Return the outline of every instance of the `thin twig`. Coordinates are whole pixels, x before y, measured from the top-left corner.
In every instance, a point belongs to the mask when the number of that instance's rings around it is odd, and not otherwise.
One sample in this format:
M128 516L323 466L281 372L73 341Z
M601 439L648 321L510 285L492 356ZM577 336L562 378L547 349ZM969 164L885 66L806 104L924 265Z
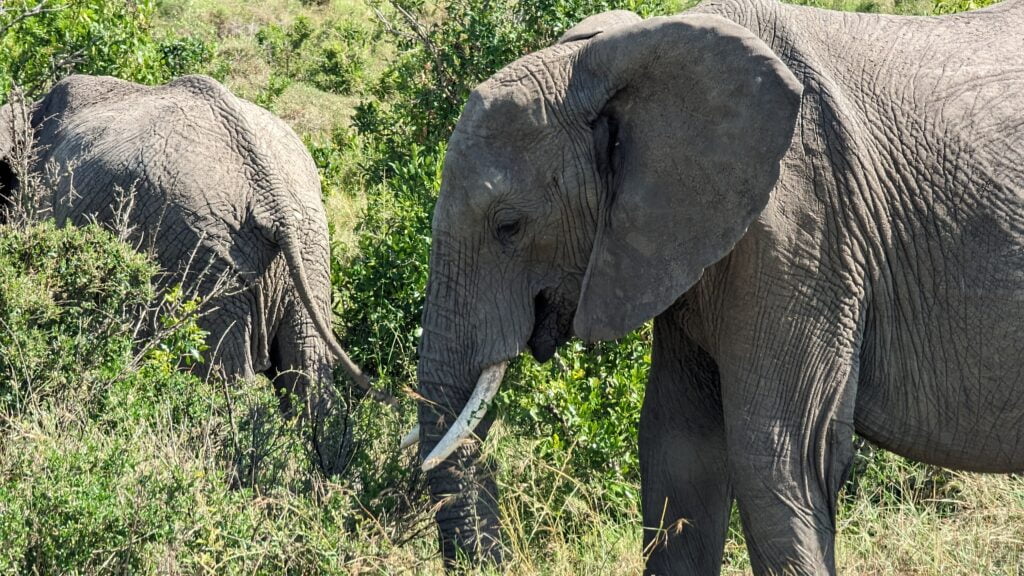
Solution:
M382 22L386 31L400 38L416 38L427 53L433 58L440 82L438 87L452 103L457 103L460 99L454 87L457 83L448 72L440 52L427 31L414 15L400 5L394 0L389 0L389 4L402 18L413 34L404 34L376 7L370 6L377 18Z

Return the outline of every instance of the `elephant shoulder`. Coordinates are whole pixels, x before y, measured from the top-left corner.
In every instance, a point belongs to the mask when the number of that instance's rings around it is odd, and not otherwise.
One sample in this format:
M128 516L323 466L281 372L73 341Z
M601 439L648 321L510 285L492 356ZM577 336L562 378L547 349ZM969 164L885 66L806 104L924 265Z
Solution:
M59 81L36 106L32 116L32 125L37 127L47 122L54 121L60 122L64 118L69 117L80 111L96 104L123 100L130 96L149 88L113 77L105 76L73 75Z
M186 75L175 79L165 85L164 89L171 90L185 91L195 97L213 102L233 102L237 99L229 90L216 80L210 77L203 75Z

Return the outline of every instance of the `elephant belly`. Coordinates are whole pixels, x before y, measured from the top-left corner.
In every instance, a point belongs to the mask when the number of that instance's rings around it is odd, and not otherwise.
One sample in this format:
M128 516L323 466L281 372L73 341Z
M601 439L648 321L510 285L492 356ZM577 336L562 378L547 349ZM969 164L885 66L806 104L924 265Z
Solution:
M931 464L978 471L1024 471L1024 240L1024 236L999 222L992 222L984 232L945 234L934 238L918 237L891 261L890 276L880 278L865 316L856 411L857 432L898 453Z

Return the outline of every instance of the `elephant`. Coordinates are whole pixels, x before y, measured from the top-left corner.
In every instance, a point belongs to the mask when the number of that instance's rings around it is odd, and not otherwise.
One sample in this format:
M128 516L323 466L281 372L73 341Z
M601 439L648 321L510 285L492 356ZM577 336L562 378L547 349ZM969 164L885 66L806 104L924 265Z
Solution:
M513 62L474 89L450 137L435 211L417 374L419 454L436 511L441 553L450 568L458 555L483 563L502 562L495 464L479 454L495 415L487 410L509 361L527 349L542 363L573 335L587 341L615 340L653 318L653 357L640 416L639 449L646 574L719 574L732 503L737 503L754 574L835 574L836 496L852 463L854 433L898 454L935 465L981 472L1024 470L1024 80L1024 0L1012 0L975 12L934 18L842 13L763 0L708 0L676 16L643 19L622 10L589 17L557 43Z
M266 374L282 389L305 401L310 378L329 383L337 361L360 389L371 390L369 381L336 341L331 326L330 243L318 172L301 139L282 121L256 105L237 98L218 82L205 76L184 76L163 86L148 87L113 78L75 75L62 80L24 113L9 104L0 113L0 201L11 201L19 184L13 158L18 139L32 141L31 171L48 191L43 203L59 224L82 224L92 221L127 224L132 242L151 252L171 279L209 300L198 325L206 331L211 360L200 372L216 371L230 379ZM373 396L388 400L382 392Z

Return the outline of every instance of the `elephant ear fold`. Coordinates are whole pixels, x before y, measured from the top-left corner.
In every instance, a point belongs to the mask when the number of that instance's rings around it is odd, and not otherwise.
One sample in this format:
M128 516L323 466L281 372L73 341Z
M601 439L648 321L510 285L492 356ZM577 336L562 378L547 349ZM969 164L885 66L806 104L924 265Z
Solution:
M615 29L591 40L580 52L570 79L569 94L592 104L595 155L607 187L600 204L597 232L574 321L575 334L588 341L618 338L666 309L699 279L704 269L728 254L766 205L779 176L779 165L792 140L802 91L800 83L769 47L743 27L714 15L688 15L650 20Z
M583 20L563 34L557 44L562 44L589 39L617 27L635 24L640 22L641 18L631 11L623 10L613 10L591 16Z

